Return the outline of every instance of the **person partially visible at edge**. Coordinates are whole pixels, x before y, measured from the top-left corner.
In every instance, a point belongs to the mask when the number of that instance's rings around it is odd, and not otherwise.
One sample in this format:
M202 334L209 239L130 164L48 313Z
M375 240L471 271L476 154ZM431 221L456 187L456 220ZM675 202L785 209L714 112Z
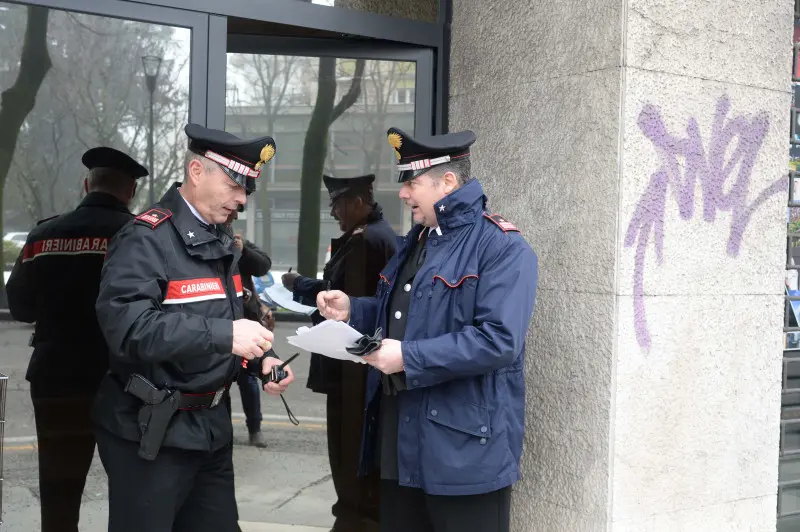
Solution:
M379 476L375 473L359 479L358 470L367 366L333 359L312 353L307 387L315 392L326 394L327 438L330 467L337 499L331 510L335 518L333 532L363 532L378 530L379 512ZM331 216L338 221L342 235L331 240L331 257L324 267L322 280L289 273L282 275L283 285L294 293L294 299L302 304L316 305L316 295L330 287L357 296L367 296L375 293L380 272L396 250L397 238L388 221L384 219L381 206L375 202L373 190L374 174L347 178L322 177L330 198ZM316 311L312 316L313 323L318 324L325 319Z
M476 137L470 130L417 141L394 127L387 134L398 156L400 197L411 209L416 223L382 273L375 297L352 297L340 291L320 292L317 298L318 309L325 318L348 322L362 333L373 334L379 326L387 333L379 349L364 357L372 369L368 379L361 463L362 473L378 466L381 472L381 531L386 532L425 531L508 532L511 487L520 477L519 465L524 431L525 394L523 369L526 333L533 314L537 282L537 257L516 227L502 216L486 212L487 197L470 171L470 148Z
M281 361L264 355L272 348L273 334L258 322L243 318L243 288L238 266L240 254L224 222L246 201L247 179L259 177L261 166L273 157L276 145L270 136L246 141L225 132L189 124L184 128L190 143L184 158L184 181L171 186L162 199L120 230L109 246L96 305L97 318L109 346L110 369L102 382L93 409L99 453L109 481L109 532L233 532L238 530L232 455L232 431L229 390L246 360L257 359L265 374ZM287 365L288 376L280 381L265 384L266 392L280 395L294 379Z
M233 232L236 246L241 253L239 265L243 288L244 317L260 323L270 331L274 333L275 322L271 310L260 301L256 293L252 276L261 277L267 274L272 264L271 258L257 246L248 240L242 238L241 234ZM245 371L241 371L237 380L249 436L249 444L261 448L267 447L261 428L263 418L261 410L261 383L257 377ZM227 223L229 227L238 217L238 212L244 212L244 204L238 210L231 214Z
M95 316L94 307L100 283L101 269L109 240L134 217L128 209L137 189L137 179L148 175L147 170L128 155L110 147L95 147L83 153L82 162L90 171L84 182L85 196L75 210L62 215L43 220L31 231L11 273L6 287L10 311L15 320L36 324L31 344L34 348L27 372L37 432L41 523L41 532L77 532L82 494L95 449L95 440L90 414L96 390L108 367L108 348Z

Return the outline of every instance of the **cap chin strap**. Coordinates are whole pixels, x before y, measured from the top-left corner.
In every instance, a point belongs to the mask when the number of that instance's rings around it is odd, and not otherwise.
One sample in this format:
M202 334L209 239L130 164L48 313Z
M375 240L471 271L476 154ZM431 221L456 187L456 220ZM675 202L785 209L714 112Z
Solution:
M238 174L244 175L245 177L256 178L260 176L260 171L251 168L244 164L229 158L223 156L210 150L206 150L203 156L229 169Z
M432 159L422 159L403 164L397 164L397 171L420 170L425 169L437 165L449 162L451 161L451 157L448 155Z

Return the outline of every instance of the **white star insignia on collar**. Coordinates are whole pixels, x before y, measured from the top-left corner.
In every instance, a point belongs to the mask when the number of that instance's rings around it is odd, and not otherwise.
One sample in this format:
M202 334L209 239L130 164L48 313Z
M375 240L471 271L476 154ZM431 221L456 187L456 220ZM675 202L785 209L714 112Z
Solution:
M193 232L189 231L187 234L187 237L190 238L194 238L194 236L195 236Z
M440 205L439 210L441 212L443 212L445 209L445 205Z

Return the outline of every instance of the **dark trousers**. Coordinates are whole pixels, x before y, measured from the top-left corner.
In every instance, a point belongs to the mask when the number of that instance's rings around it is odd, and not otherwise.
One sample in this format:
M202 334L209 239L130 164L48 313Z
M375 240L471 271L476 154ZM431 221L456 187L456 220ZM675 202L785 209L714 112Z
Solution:
M109 532L236 532L238 528L238 515L235 497L232 455L232 444L214 452L190 451L166 447L161 448L155 460L147 461L138 456L139 443L125 440L97 426L96 433L99 452L108 476L109 486Z
M344 380L345 385L327 393L327 428L328 450L332 479L337 496L337 500L332 509L335 520L333 531L338 532L369 532L378 530L380 481L376 473L366 477L358 477L363 419L364 386L363 372L365 368L350 363L342 373L355 373Z
M244 412L246 419L247 428L250 433L259 432L261 429L262 416L261 409L261 396L262 390L260 380L244 371L240 371L237 379L237 383L240 391L241 399Z
M31 383L31 390L38 444L41 532L78 532L78 526L82 494L95 449L95 438L90 414L93 396L58 396L45 388Z
M460 496L427 495L420 489L399 486L398 481L382 480L381 485L381 532L508 532L510 528L510 507L511 487L484 494Z

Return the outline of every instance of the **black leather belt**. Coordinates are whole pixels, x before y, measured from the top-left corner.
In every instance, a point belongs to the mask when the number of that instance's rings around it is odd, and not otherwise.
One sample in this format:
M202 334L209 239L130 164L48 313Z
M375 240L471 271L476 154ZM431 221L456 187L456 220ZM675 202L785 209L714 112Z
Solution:
M224 395L228 387L227 385L214 392L195 394L182 393L178 403L177 410L199 410L211 408L217 406L224 396Z

